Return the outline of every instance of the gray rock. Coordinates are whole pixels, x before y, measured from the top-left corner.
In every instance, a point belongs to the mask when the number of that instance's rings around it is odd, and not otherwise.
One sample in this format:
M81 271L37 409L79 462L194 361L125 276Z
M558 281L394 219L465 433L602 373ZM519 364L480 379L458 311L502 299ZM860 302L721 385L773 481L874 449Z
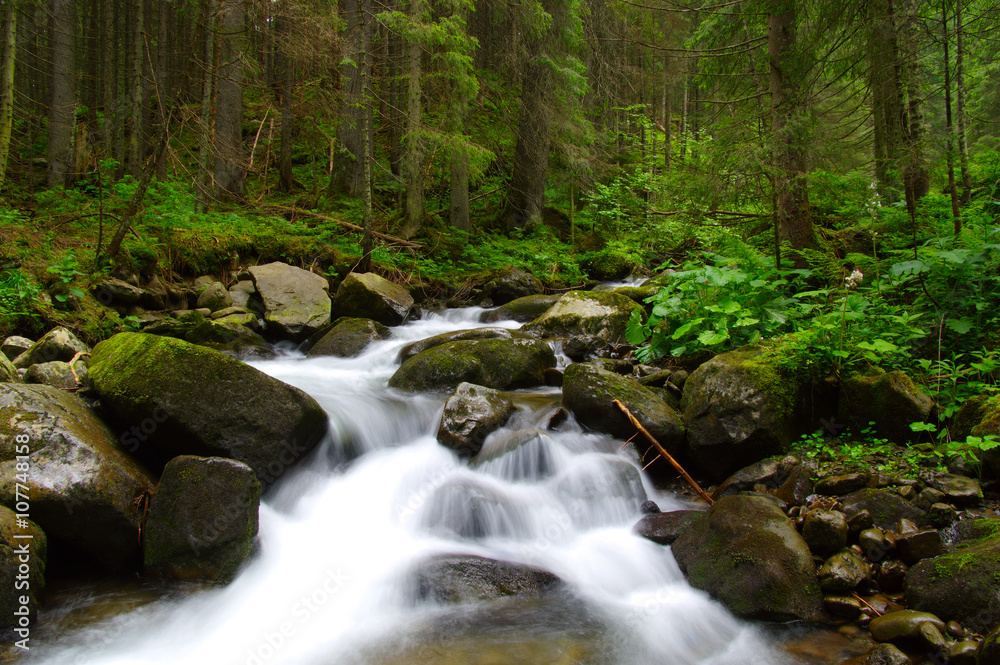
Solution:
M642 517L633 527L632 532L659 544L664 545L671 545L702 515L701 511L681 510L668 512L648 514Z
M250 309L251 305L251 300L257 293L256 288L252 280L249 279L238 282L229 288L229 293L233 306Z
M399 356L400 363L418 354L443 344L458 341L480 340L491 339L499 340L520 339L529 339L526 335L514 330L496 327L484 327L473 329L461 330L444 333L416 341L403 347L400 351Z
M57 361L35 364L28 368L23 377L24 382L28 384L46 384L62 390L75 390L89 385L87 363L81 358L72 365L66 362Z
M866 665L909 665L913 662L907 656L894 645L888 643L884 643L876 646L870 653L866 661Z
M928 421L934 401L903 372L895 371L887 373L875 373L851 376L843 381L838 406L838 422L844 423L857 433L867 428L869 422L874 422L877 434L899 444L914 440L917 435L909 428L910 423Z
M328 280L320 275L279 262L250 267L249 271L253 277L255 287L263 302L267 332L279 338L300 341L329 324L331 319L331 305Z
M507 268L483 287L483 294L496 305L503 305L522 297L541 295L544 289L541 282L535 277L516 268Z
M814 509L806 513L803 524L802 534L811 551L818 556L824 557L829 556L842 549L847 545L848 528L845 516L837 511Z
M874 640L881 642L896 642L909 639L919 639L921 626L930 623L942 633L946 632L946 624L934 614L907 609L885 614L872 620L869 629Z
M446 401L437 434L438 440L445 446L457 452L464 457L472 457L479 453L487 436L506 423L515 410L513 403L503 392L463 382Z
M840 496L854 492L866 488L871 480L871 474L865 470L831 475L817 481L815 488L816 492L821 494L833 496Z
M484 323L492 323L500 321L511 320L526 323L536 319L550 309L559 299L560 295L533 295L515 299L495 309L484 312L479 319Z
M26 337L18 336L8 336L0 345L0 351L5 358L11 361L32 346L34 342Z
M95 286L94 295L98 302L105 306L117 305L126 307L139 304L144 291L138 287L121 280L113 278L106 278Z
M265 339L244 324L257 320L250 314L239 315L239 320L228 316L213 321L199 314L191 313L179 319L170 319L145 327L143 333L170 337L225 353L241 360L269 359L275 357L275 353Z
M230 306L219 310L213 311L210 318L213 320L218 320L230 316L247 314L250 312L244 307Z
M525 333L542 337L571 337L575 336L594 337L602 340L606 343L619 344L626 342L626 329L628 321L633 311L643 309L638 304L625 296L611 292L570 291L562 295L554 305L538 318L522 327Z
M716 500L722 497L751 491L762 485L768 488L777 489L788 479L789 471L796 466L797 460L790 462L776 457L759 461L744 467L721 482L711 497Z
M388 326L396 326L402 324L409 315L414 303L413 298L406 289L373 273L349 273L340 284L333 300L333 313L338 317L369 318Z
M91 349L66 328L58 327L47 333L13 361L14 366L19 369L25 369L35 364L54 361L70 361L78 354L89 353Z
M921 520L923 512L896 494L884 490L874 489L866 489L846 496L841 501L845 513L849 517L863 510L867 510L873 518L875 525L884 530L893 530L900 519Z
M871 569L860 557L850 550L844 549L826 560L820 568L818 573L820 588L827 593L843 593L852 591L871 579Z
M374 320L358 318L343 317L337 320L334 325L309 347L307 356L312 357L323 356L356 357L373 342L387 339L392 336L390 329Z
M910 566L920 561L938 556L944 552L942 541L938 530L926 530L896 536L896 550L900 558Z
M147 515L144 543L144 566L147 575L167 579L227 582L233 579L242 565L255 552L261 485L250 467L231 459L182 456L171 459L165 466Z
M197 308L206 308L213 312L220 311L232 306L232 299L227 289L221 282L215 281L199 293L197 300Z
M973 478L952 474L944 474L931 479L931 486L942 493L948 501L960 506L979 505L983 499L983 493L979 482Z
M47 560L47 539L41 528L31 520L23 521L20 526L15 512L4 506L0 506L0 630L14 629L15 641L29 636L36 620L41 596L45 586L45 572ZM22 565L27 567L26 574Z
M22 379L17 369L6 356L0 354L0 383L21 383Z
M13 443L18 435L27 435L31 473L28 483L32 517L50 538L56 538L90 554L99 563L109 568L123 568L138 551L138 530L141 517L134 502L153 490L153 478L121 450L116 437L90 410L79 397L46 385L0 384L0 439ZM17 449L11 445L0 453L0 502L10 507L16 504Z
M494 600L505 597L539 597L562 586L562 581L552 573L529 565L470 555L443 555L420 562L411 573L414 595L419 600L431 600L438 603L465 603Z

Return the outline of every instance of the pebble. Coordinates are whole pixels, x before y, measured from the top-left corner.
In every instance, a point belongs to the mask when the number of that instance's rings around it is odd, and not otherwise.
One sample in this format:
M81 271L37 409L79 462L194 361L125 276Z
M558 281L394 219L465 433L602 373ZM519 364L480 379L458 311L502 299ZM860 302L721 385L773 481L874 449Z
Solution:
M964 628L956 621L953 620L948 622L946 626L948 634L952 637L956 639L964 637L965 633Z

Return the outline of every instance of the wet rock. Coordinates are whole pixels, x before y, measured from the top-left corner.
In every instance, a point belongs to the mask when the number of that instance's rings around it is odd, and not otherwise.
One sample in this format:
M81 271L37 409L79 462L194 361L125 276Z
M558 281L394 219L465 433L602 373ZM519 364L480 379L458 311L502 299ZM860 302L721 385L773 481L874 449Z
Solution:
M838 403L838 422L844 423L855 432L860 432L868 427L868 422L874 422L877 435L896 442L912 441L916 434L909 428L910 423L928 421L934 401L903 372L895 371L886 373L875 372L850 376L842 382L840 399Z
M503 392L467 383L462 383L446 401L437 434L438 439L444 446L456 451L461 456L470 458L479 453L487 436L506 423L515 410L513 403Z
M309 357L323 356L356 357L373 342L387 339L392 336L389 328L371 319L343 317L337 320L332 328L327 331L314 343L310 347L307 353Z
M153 489L153 480L147 472L122 451L114 434L97 418L79 397L46 385L0 384L0 440L14 443L16 435L28 435L30 470L28 486L32 517L50 538L56 538L91 555L99 564L109 568L123 568L138 551L137 535L140 519L134 501ZM0 502L11 507L16 504L16 448L11 445L0 452Z
M919 637L921 642L925 649L935 654L942 654L947 652L948 642L943 634L944 631L938 629L938 627L931 623L922 623L919 628Z
M944 528L954 523L958 517L956 509L951 504L945 503L935 503L928 510L927 516L932 526L939 528Z
M560 295L532 295L515 299L495 309L484 312L479 319L484 323L492 323L500 321L512 320L523 323L529 322L539 317L551 308L559 300Z
M892 644L884 643L876 646L871 652L865 662L868 665L910 665L912 662L905 654Z
M484 327L474 329L454 331L433 336L412 343L405 346L400 350L399 357L400 363L420 353L449 342L487 339L496 340L525 339L528 337L518 331L496 327Z
M943 553L943 544L939 532L935 530L926 530L896 536L896 550L900 558L909 565L913 565L919 561L935 557Z
M712 498L716 500L721 497L751 491L759 485L777 489L787 480L790 471L797 466L798 460L794 458L769 458L749 465L741 469L724 480L713 493Z
M412 296L406 289L373 273L350 273L339 285L333 301L333 312L338 318L343 316L372 319L387 326L396 326L402 324L409 315L414 303Z
M802 534L811 551L815 554L822 557L829 556L845 547L847 543L848 529L846 518L843 514L837 511L815 509L806 513L802 530Z
M625 330L631 313L636 310L642 310L640 306L625 296L611 292L570 291L562 295L554 305L538 318L522 327L525 333L541 337L568 337L579 336L596 337L607 343L618 344L626 342Z
M91 365L91 381L104 406L132 429L122 437L126 445L152 444L177 454L227 457L246 463L266 487L302 458L321 440L328 430L328 416L312 397L224 354L178 340L139 333L121 333L95 347Z
M231 459L188 456L183 455L174 458L165 466L147 515L144 543L144 567L147 575L167 579L227 582L233 579L241 567L255 552L261 487L251 467Z
M516 268L507 268L499 275L485 284L483 288L483 295L488 298L496 305L503 305L520 298L543 294L544 288L540 280L532 275Z
M920 627L925 624L931 624L942 633L946 630L946 625L941 619L931 613L912 610L901 610L885 614L872 620L869 629L874 640L881 642L897 642L912 639L920 639Z
M197 308L206 308L213 312L223 310L233 305L232 299L226 287L220 282L214 281L199 294L197 300Z
M253 266L248 269L253 278L254 285L264 305L264 317L268 334L280 339L301 341L330 323L331 317L331 305L328 280L320 275L279 262L264 265Z
M775 496L789 505L801 505L805 503L808 497L812 495L814 491L814 486L811 477L811 471L804 465L799 465L791 470L788 477L776 491Z
M500 477L511 482L528 481L537 481L552 474L552 439L548 433L540 430L519 430L515 431L499 432L487 440L480 451L470 462L471 468L478 468L488 474Z
M74 390L88 385L88 363L82 357L72 365L66 362L57 361L35 364L28 368L23 377L23 381L28 384L43 384L52 386L62 390Z
M995 627L986 636L979 649L978 656L977 665L1000 665L1000 624Z
M18 371L7 357L1 354L0 355L0 383L21 383L22 381L21 377Z
M0 353L7 359L11 361L32 346L34 342L26 337L18 336L8 336L0 345Z
M912 502L917 498L918 492L916 488L912 486L904 486L895 487L895 492L902 498L907 501Z
M716 479L722 479L741 468L766 457L785 451L801 433L798 420L799 387L792 378L783 376L774 364L763 358L761 350L755 347L745 348L721 354L698 367L687 380L681 401L684 419L687 425L690 456L705 473Z
M979 482L972 478L954 474L944 474L931 479L931 486L942 493L948 502L960 506L979 505L983 499L983 493Z
M919 520L923 515L922 511L897 495L885 490L873 489L867 489L845 496L841 501L845 513L849 518L862 510L867 510L871 515L875 525L884 530L892 530L901 518L913 520Z
M441 344L407 359L389 380L389 387L411 392L455 389L462 381L500 390L506 390L544 385L545 380L544 369L556 366L555 356L550 346L545 342L523 339L489 339L485 340L465 340Z
M193 313L178 319L168 319L143 329L143 333L173 338L218 351L242 360L270 359L276 356L273 350L263 337L244 325L227 317L216 320L210 320L199 314ZM252 320L256 321L252 315L243 315Z
M642 503L640 510L645 514L657 514L661 512L660 508L655 502L651 500L647 500Z
M947 661L949 665L977 665L977 656L980 647L979 643L972 641L960 641L954 643L949 647Z
M858 535L858 543L866 557L869 561L875 563L883 561L895 549L895 537L876 527L872 527L864 530Z
M817 573L819 580L820 588L826 593L842 593L852 591L871 579L870 567L856 554L852 550L844 549L826 560Z
M861 602L855 598L850 596L831 596L824 597L823 604L825 610L833 616L854 620L861 614L863 607Z
M870 513L863 509L852 513L848 517L848 522L849 538L857 538L861 532L874 526L874 521Z
M828 476L817 481L815 491L820 494L835 496L841 496L847 494L866 488L871 480L871 474L866 471L855 471L857 472L841 473Z
M39 526L30 520L23 520L20 524L15 513L5 506L0 506L0 632L20 628L24 632L15 632L15 640L30 636L31 628L35 625L42 592L45 586L45 572L47 557L47 544L46 535ZM27 614L22 614L22 607L27 607Z
M913 505L921 510L925 511L929 509L931 505L944 501L945 497L943 493L936 489L929 487L920 491L912 501Z
M438 603L465 603L494 600L505 597L538 597L555 590L563 585L562 580L552 573L529 565L469 555L443 555L426 560L418 564L410 574L414 595L418 601L431 600Z
M662 513L647 514L633 526L632 532L659 544L664 545L672 545L701 515L701 511L680 510Z
M817 618L821 613L822 598L817 587L815 568L808 547L793 525L769 497L737 495L721 498L675 541L671 550L692 586L706 591L739 617L778 621Z
M90 353L90 348L82 342L71 332L65 328L58 327L47 333L13 361L14 366L19 369L24 369L39 363L56 361L70 362L77 354Z
M608 433L625 441L636 434L636 428L622 411L614 404L615 399L622 402L636 418L669 453L676 457L682 455L685 449L685 438L684 427L679 415L662 399L650 390L633 380L586 363L577 363L566 368L563 385L563 404L575 414L579 422L589 428ZM648 442L643 439L638 445L644 452Z
M876 580L881 590L887 592L897 592L903 589L906 576L910 568L903 562L896 559L884 560L880 562L877 571Z
M107 307L114 305L128 307L139 303L143 295L143 290L127 282L113 278L106 278L97 284L94 290L94 295L98 302Z

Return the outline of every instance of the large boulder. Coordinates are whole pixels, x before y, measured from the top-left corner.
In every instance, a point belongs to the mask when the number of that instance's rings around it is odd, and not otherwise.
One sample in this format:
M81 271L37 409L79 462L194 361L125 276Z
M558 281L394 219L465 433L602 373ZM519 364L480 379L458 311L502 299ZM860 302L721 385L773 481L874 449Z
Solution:
M31 518L39 524L50 538L58 539L91 555L98 563L110 568L124 567L138 553L138 533L141 517L135 502L153 490L153 478L119 447L117 439L108 427L97 418L80 398L50 386L0 384L0 440L11 443L0 451L0 503L16 508L19 454L14 442L27 441L29 469L26 494L30 497Z
M551 348L546 342L524 339L485 339L456 341L439 345L418 354L405 361L389 380L389 387L412 392L453 389L464 382L501 390L539 386L545 384L545 369L556 366L556 358Z
M197 308L206 308L213 312L223 310L233 305L233 300L227 288L220 282L214 281L199 294L197 300Z
M278 338L300 341L329 324L331 319L331 305L328 280L309 271L278 262L253 267L247 269L252 276L255 287L263 302L268 333Z
M11 361L31 347L34 341L25 337L16 335L5 338L0 345L0 355L2 355Z
M244 464L230 459L189 456L174 457L165 467L147 513L144 543L144 566L146 573L158 578L227 582L233 579L242 565L255 551L261 486L252 469Z
M338 316L369 318L388 326L396 326L402 324L408 316L415 301L406 289L373 273L349 273L340 284L333 299L333 313Z
M910 428L910 422L925 422L930 416L934 401L904 373L899 371L888 372L874 371L867 374L856 374L845 379L841 385L837 416L838 422L847 425L856 434L868 428L870 422L874 422L877 435L897 443L903 443L913 440L916 435Z
M550 309L559 299L560 295L534 295L518 298L496 308L483 312L480 318L480 322L487 323L510 320L526 323L536 319Z
M354 357L358 355L373 342L388 339L391 335L390 329L378 322L367 318L358 318L344 317L337 320L332 328L324 334L310 346L307 353L308 357L325 356Z
M979 416L977 424L972 425L970 435L978 437L983 437L991 435L1000 437L1000 394L985 400L975 414ZM981 454L982 462L982 475L984 479L1000 479L1000 447L996 447Z
M494 600L508 596L537 597L561 586L563 581L552 573L529 565L471 555L441 555L419 563L411 574L414 594L418 600L432 600L439 603L463 603Z
M686 381L681 402L684 421L688 428L689 455L705 473L718 480L724 479L735 471L762 459L786 451L806 429L801 420L801 389L794 377L786 376L761 348L745 347L715 357L699 366Z
M919 522L923 522L924 512L895 493L879 489L863 489L841 498L844 513L850 518L864 511L869 512L876 527L889 531L895 529L899 521L903 519Z
M503 305L519 298L539 295L543 293L544 288L541 282L535 276L512 267L506 269L499 275L487 283L483 289L483 295L488 298L496 305Z
M432 336L406 345L399 351L399 361L402 362L422 352L443 344L457 341L495 339L499 340L520 339L529 339L529 337L518 331L499 327L481 327L472 329L454 331Z
M0 383L20 383L22 380L16 368L10 360L4 355L0 353Z
M1000 520L977 520L979 536L956 546L944 555L922 561L910 568L905 581L905 590L909 608L934 613L946 621L955 620L965 627L983 633L993 628L1000 616L1000 597L997 593L997 562L1000 558Z
M479 453L487 436L493 431L505 424L515 410L513 403L503 392L463 382L446 401L438 430L438 440L445 446L457 452L462 456L471 458Z
M88 363L81 357L72 364L61 361L54 361L35 364L28 368L23 377L24 382L28 384L45 384L64 390L74 390L81 387L85 387L88 383Z
M57 327L47 333L13 361L15 368L24 369L35 364L54 361L70 361L79 354L89 353L90 348L76 337L72 332L65 328Z
M262 336L240 323L223 319L214 320L208 319L194 312L179 319L168 319L144 328L143 333L170 337L219 351L243 360L252 360L269 359L275 357L275 352ZM253 320L253 315L246 315L249 319Z
M304 456L322 439L328 428L328 416L312 397L220 352L174 339L138 333L121 333L95 346L91 367L91 381L104 406L132 428L122 439L133 446L145 441L177 454L227 457L248 464L266 487Z
M676 457L683 455L685 448L685 432L684 425L676 411L654 392L631 379L587 363L577 363L566 367L563 383L563 403L576 417L580 423L590 428L611 434L619 439L626 440L636 435L636 429L625 414L614 403L615 399L622 402L636 418L670 454ZM643 451L650 446L640 433L637 446Z
M693 586L706 591L736 615L746 619L775 621L812 620L820 616L822 600L818 586L812 554L792 523L769 497L735 495L722 498L710 508L673 543L672 551L681 569Z
M47 539L41 528L31 520L18 518L15 512L4 506L0 506L0 631L4 632L12 628L19 639L30 637L30 628L34 625L41 595L45 585L45 571L47 560Z
M596 338L612 344L626 343L626 327L633 311L642 310L641 306L626 296L612 292L571 291L562 295L552 307L539 317L521 328L524 332L541 337L569 337L578 336Z

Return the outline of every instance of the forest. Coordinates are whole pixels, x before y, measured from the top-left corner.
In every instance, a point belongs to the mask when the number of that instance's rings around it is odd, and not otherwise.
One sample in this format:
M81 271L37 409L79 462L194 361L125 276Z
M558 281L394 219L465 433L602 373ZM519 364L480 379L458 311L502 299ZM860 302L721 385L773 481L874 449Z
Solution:
M724 350L775 335L791 334L803 365L822 375L864 362L898 366L927 376L948 417L966 392L991 391L1000 362L995 323L1000 286L995 239L1000 179L998 41L1000 7L980 0L848 0L617 1L591 0L164 0L4 0L0 74L0 333L37 335L60 323L91 342L144 324L144 311L117 312L98 306L90 291L103 277L178 282L205 274L223 276L252 263L282 260L327 276L334 285L349 272L372 270L406 286L428 304L481 304L481 284L507 265L531 272L552 293L672 268L674 277L649 292L646 316L633 316L629 336L645 360Z

